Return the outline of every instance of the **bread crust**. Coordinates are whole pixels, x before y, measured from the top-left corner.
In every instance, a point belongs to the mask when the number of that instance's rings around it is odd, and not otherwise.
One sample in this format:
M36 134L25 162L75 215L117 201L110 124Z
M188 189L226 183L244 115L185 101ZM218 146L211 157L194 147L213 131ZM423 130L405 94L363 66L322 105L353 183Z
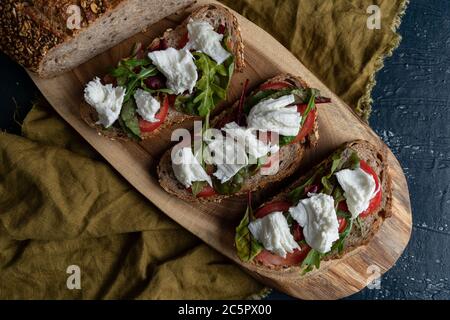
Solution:
M259 172L247 179L242 188L238 193L227 195L220 195L204 198L197 198L180 183L177 180L173 173L171 165L171 153L173 148L166 151L159 162L157 170L160 184L168 193L172 194L185 201L202 203L209 202L219 202L227 198L246 194L250 191L256 191L264 189L269 185L283 180L298 170L306 148L314 147L317 143L319 138L318 128L317 113L315 115L313 132L306 137L303 141L285 146L280 149L280 166L277 174L263 176ZM268 80L261 84L262 85L267 83L280 82L288 83L299 88L308 88L308 85L300 77L289 74L280 74ZM226 110L210 121L212 127L229 114L235 111L238 107L240 101L236 101L232 107Z
M323 261L335 260L341 258L357 248L368 244L378 231L385 219L392 215L392 182L389 174L387 160L387 148L379 149L368 142L364 140L355 140L344 144L338 149L353 150L357 152L359 157L370 165L379 177L382 190L382 199L380 207L377 211L362 220L362 230L354 227L345 242L343 251L340 254L336 253L325 257ZM313 168L306 174L301 176L298 180L274 197L260 206L261 207L271 202L287 200L289 192L299 185L301 185L303 180L316 170L332 162L331 155ZM300 270L301 266L279 266L263 264L254 260L251 263L273 270L287 270L296 269Z
M199 7L180 24L174 29L166 30L162 37L156 38L150 43L149 48L156 46L164 39L168 42L169 47L176 47L183 37L187 32L187 25L190 19L195 19L206 20L211 23L216 27L223 23L226 26L232 39L231 43L233 46L232 50L236 60L236 70L241 72L245 66L244 57L244 46L236 17L227 9L221 6L212 4ZM83 101L80 106L80 114L84 121L91 127L96 129L98 134L114 140L122 140L124 141L131 140L125 132L118 128L111 128L105 129L102 125L97 124L98 118L96 110ZM169 106L168 114L163 124L157 129L151 132L140 134L143 140L156 135L165 128L169 128L188 120L200 120L202 117L185 114L178 111Z
M108 16L118 7L127 5L127 0L36 0L32 1L26 0L2 0L0 7L0 49L21 65L43 77L51 77L63 72L68 69L48 73L43 66L47 56L52 50L69 41L91 26L95 27L102 18ZM75 13L70 6L75 6L79 9L80 29L68 27L69 18ZM194 3L194 0L180 0L173 4L173 12ZM95 51L87 60L100 52ZM118 38L115 43L122 41Z

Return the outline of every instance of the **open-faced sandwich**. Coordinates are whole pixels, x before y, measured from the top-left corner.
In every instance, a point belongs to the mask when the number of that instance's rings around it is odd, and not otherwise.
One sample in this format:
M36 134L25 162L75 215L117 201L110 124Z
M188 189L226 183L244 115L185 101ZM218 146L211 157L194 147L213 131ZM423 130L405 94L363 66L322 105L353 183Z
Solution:
M111 138L132 138L143 139L154 134L163 128L172 126L189 118L206 118L222 101L226 100L229 84L235 70L240 72L244 69L243 45L237 20L226 8L216 5L207 5L199 8L176 28L167 30L161 38L156 38L146 49L140 44L136 45L130 57L124 59L102 79L96 77L86 85L84 92L85 101L81 106L81 115L86 122L100 133Z
M300 78L285 73L270 79L246 96L245 87L241 98L232 107L227 109L212 120L210 125L213 129L204 131L200 150L188 142L183 141L163 155L158 166L159 182L164 189L182 199L189 201L219 201L224 198L242 194L264 188L270 183L280 181L294 172L299 166L305 148L316 144L318 139L318 131L316 103L330 102L321 96L317 90L309 88Z
M321 163L299 179L291 186L253 212L250 205L236 232L235 243L238 257L245 262L252 262L270 268L282 269L292 267L302 267L304 273L319 267L322 260L335 259L360 246L367 244L380 227L383 222L391 213L391 184L386 162L386 154L365 141L358 140L346 144Z

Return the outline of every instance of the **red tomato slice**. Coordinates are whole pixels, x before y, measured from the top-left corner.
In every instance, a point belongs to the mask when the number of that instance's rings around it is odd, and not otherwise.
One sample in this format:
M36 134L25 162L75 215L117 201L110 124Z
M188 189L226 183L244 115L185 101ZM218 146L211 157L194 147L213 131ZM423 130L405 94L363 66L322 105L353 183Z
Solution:
M302 244L299 249L295 249L292 253L288 253L285 258L281 257L270 252L266 250L264 250L255 257L255 260L259 262L264 265L281 266L291 266L298 265L304 260L311 248L307 244Z
M364 171L371 175L374 179L376 184L375 189L378 190L377 194L372 198L367 209L359 215L362 218L369 216L372 213L374 213L376 209L380 206L382 198L382 191L380 187L379 179L377 175L373 169L363 160L361 160L360 163L360 168Z
M196 196L197 197L201 198L205 198L213 196L217 194L217 193L214 188L209 185L206 185L203 189L203 190L199 192ZM190 192L192 192L192 188L190 186L187 190Z
M341 233L344 231L347 225L347 223L346 219L342 217L338 217L338 223L339 225L338 232Z
M295 139L294 139L292 143L296 143L301 141L309 134L313 131L315 119L316 117L316 110L314 107L314 109L310 111L303 125ZM298 112L299 112L303 115L307 107L306 103L301 105L298 105Z
M169 108L169 100L166 94L163 99L161 107L159 111L156 115L155 118L159 120L159 121L154 123L152 122L147 121L141 118L139 120L139 125L141 132L151 132L155 130L161 126L167 116Z
M277 201L265 205L257 210L254 216L258 219L263 217L271 213L279 211L284 212L288 211L291 206L292 206L290 202L286 201Z
M259 88L260 91L269 90L277 90L286 88L290 87L290 85L286 83L280 82L275 82L271 83L268 83L262 84Z

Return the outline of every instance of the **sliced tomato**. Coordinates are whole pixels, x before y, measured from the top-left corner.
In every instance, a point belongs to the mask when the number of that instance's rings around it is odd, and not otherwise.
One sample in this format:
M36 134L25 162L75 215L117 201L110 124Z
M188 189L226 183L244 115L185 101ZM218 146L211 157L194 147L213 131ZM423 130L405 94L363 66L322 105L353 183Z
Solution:
M382 198L382 191L380 187L380 184L379 179L377 175L373 169L363 160L361 160L360 163L360 168L364 171L369 174L374 178L375 182L375 189L378 190L377 194L372 198L367 209L359 215L362 218L369 216L372 213L380 206Z
M304 260L311 248L307 244L302 244L299 249L295 249L292 253L288 253L285 258L279 256L268 251L269 250L264 250L255 257L255 260L264 265L279 266L293 266L298 265Z
M255 214L255 218L259 219L271 213L279 211L281 212L285 212L289 210L289 209L292 205L290 202L286 201L277 201L265 205L257 210Z
M338 232L341 233L344 231L347 225L347 221L346 219L342 217L338 217L338 223L339 225Z
M277 90L287 88L292 86L288 84L283 82L273 82L271 83L266 83L262 84L259 88L260 91L269 90Z
M291 143L296 143L302 141L306 136L312 132L314 128L314 124L316 116L316 109L312 109L309 113L304 123L295 139ZM303 114L306 110L307 106L306 104L300 104L302 105L298 105L298 112L303 115Z
M187 31L180 40L178 44L178 48L180 49L184 48L189 41L189 36Z
M202 191L199 192L196 196L196 197L201 198L205 198L213 196L218 194L217 193L214 188L209 185L205 185L205 186ZM190 186L187 190L190 192L192 192L192 188Z
M141 132L151 132L155 130L160 127L165 120L167 116L169 108L169 100L167 96L165 94L159 111L155 116L155 118L159 120L158 122L150 122L145 120L141 118L139 120L139 125Z

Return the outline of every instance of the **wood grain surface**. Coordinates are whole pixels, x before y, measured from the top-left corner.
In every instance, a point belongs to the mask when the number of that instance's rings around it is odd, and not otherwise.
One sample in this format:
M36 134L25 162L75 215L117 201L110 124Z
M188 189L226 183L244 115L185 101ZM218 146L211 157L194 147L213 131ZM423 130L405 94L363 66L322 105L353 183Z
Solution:
M139 143L128 143L108 140L100 136L83 122L79 115L79 106L82 100L83 85L95 76L104 74L109 66L115 65L120 58L127 56L133 43L137 41L148 43L167 28L174 26L185 17L183 13L165 19L152 26L144 33L137 35L95 58L72 71L53 79L40 79L31 74L32 79L57 112L71 125L122 175L139 191L170 217L214 248L245 268L250 274L270 286L302 299L334 299L347 296L364 288L371 274L367 267L373 265L383 273L392 267L403 251L409 241L412 221L408 189L405 177L399 164L392 152L388 151L389 172L393 181L393 216L385 222L373 240L367 246L359 248L337 261L324 262L320 270L301 277L297 270L280 273L249 264L242 264L236 256L233 244L234 230L245 210L245 199L231 199L218 204L191 205L169 195L160 188L155 175L157 161L162 152L171 145L169 132L163 132L162 136ZM247 65L245 72L234 77L229 97L230 104L238 97L243 81L248 78L252 87L263 81L279 73L288 72L303 77L310 86L320 89L322 94L332 98L332 104L318 106L319 113L320 139L318 147L307 152L302 164L303 172L314 163L322 159L342 143L356 139L364 139L382 148L387 148L375 133L355 116L349 107L330 91L287 50L268 34L241 16L238 15L246 48L245 53ZM258 201L263 201L266 194L261 194ZM199 5L207 1L197 1Z

